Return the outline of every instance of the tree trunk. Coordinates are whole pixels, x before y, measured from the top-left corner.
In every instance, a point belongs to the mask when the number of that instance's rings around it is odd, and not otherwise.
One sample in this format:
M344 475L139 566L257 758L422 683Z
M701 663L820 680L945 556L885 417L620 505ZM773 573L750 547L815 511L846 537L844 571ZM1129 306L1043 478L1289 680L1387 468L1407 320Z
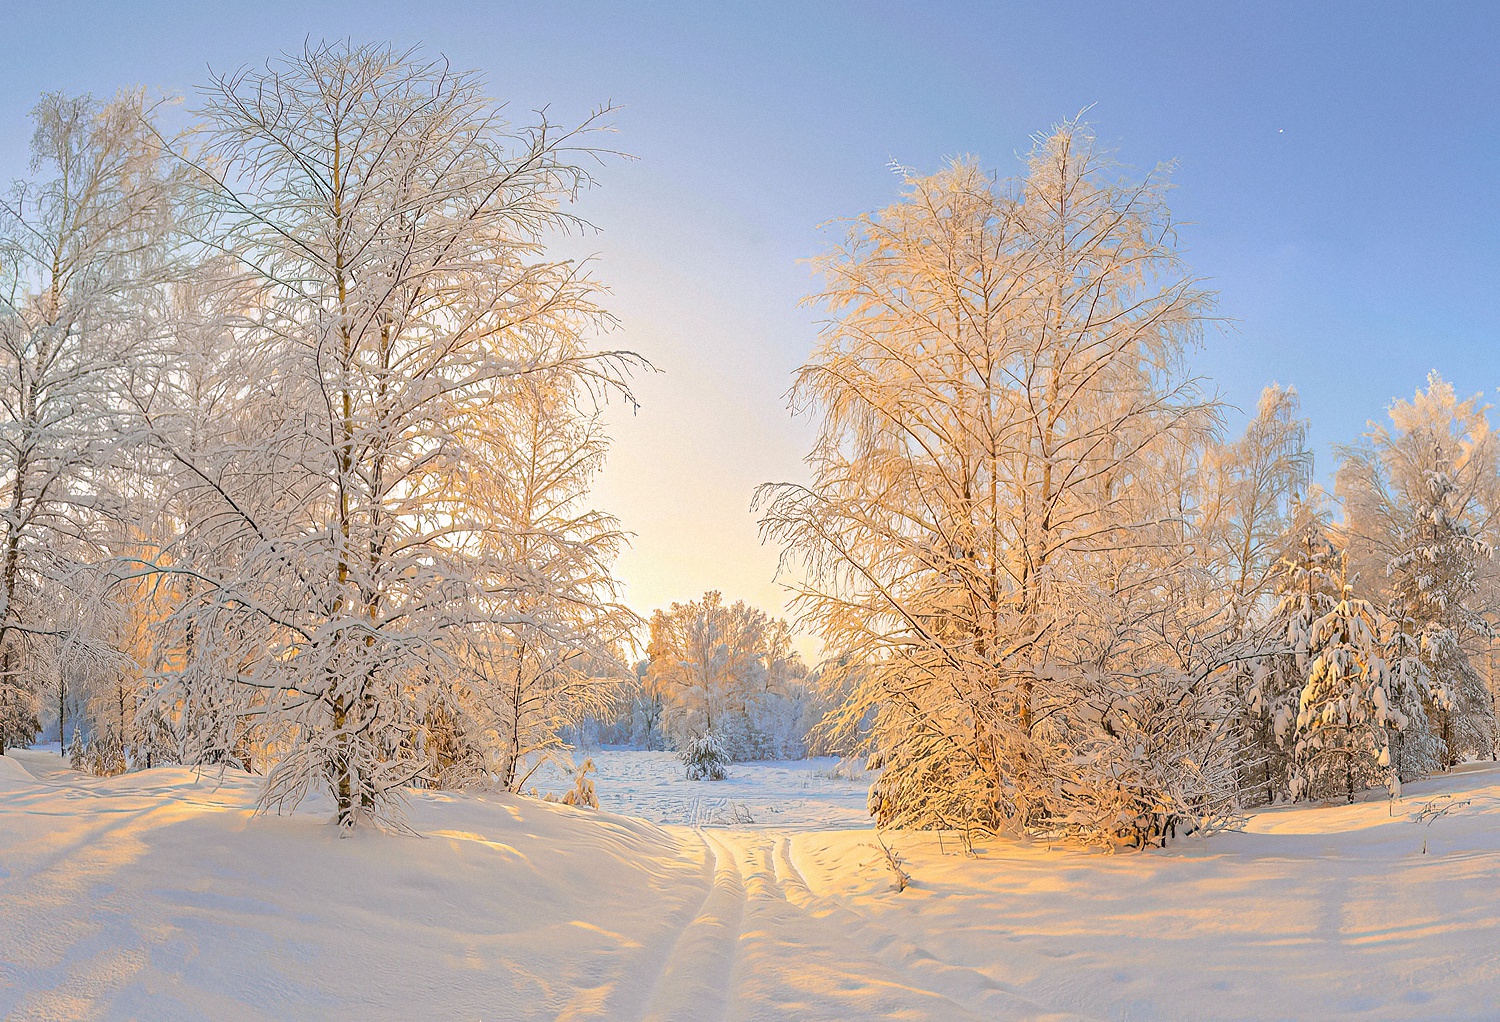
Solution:
M354 824L352 779L352 759L351 740L347 731L348 713L341 696L335 701L334 708L335 746L334 765L335 779L336 821L340 828L351 828Z
M12 711L15 698L14 693L10 686L11 672L11 650L7 645L0 649L0 683L6 687L1 690L5 703L0 711L0 756L5 755L8 746L10 721L14 715ZM0 641L3 641L3 630L0 630Z

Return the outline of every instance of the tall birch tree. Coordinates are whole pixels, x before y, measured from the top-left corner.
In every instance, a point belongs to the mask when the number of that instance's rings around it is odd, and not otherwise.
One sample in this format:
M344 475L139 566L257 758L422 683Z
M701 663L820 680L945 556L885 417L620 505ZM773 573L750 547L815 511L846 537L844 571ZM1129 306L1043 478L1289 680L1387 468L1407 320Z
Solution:
M213 81L205 95L197 172L206 213L199 234L239 261L259 292L240 341L260 354L271 399L242 446L194 455L194 472L218 507L187 525L202 547L209 532L242 551L221 573L186 571L201 590L185 611L200 638L191 671L222 686L225 700L255 722L272 762L264 798L268 805L296 805L314 786L330 791L341 828L364 818L390 819L401 788L428 770L419 735L431 695L455 669L467 629L506 623L492 596L508 579L503 519L474 498L469 479L488 470L488 438L501 433L514 378L537 372L564 373L596 391L622 390L630 355L586 350L581 338L607 322L581 266L547 258L542 240L550 232L584 226L566 204L589 180L579 133L560 133L546 121L519 131L508 126L476 75L388 47L319 45Z
M125 435L118 422L115 399L123 373L148 338L155 304L151 291L165 279L167 241L178 212L172 182L142 92L125 92L108 102L48 93L33 110L32 177L15 185L0 203L0 527L0 716L0 747L32 738L37 657L58 657L65 639L82 640L68 610L78 604L84 566L100 560L98 523L120 510L108 477L110 455ZM58 704L65 708L64 682L59 680Z
M1001 182L964 159L927 178L908 174L903 201L850 222L846 242L816 262L827 284L814 300L829 313L821 342L795 379L794 405L819 419L809 485L769 484L757 494L764 532L806 571L796 605L855 686L840 720L850 728L875 713L871 752L882 769L871 806L880 823L1069 831L1089 840L1155 841L1180 820L1211 826L1232 806L1219 665L1192 633L1216 613L1193 607L1174 581L1188 556L1181 470L1215 428L1216 411L1182 369L1182 355L1198 343L1211 313L1211 298L1179 265L1163 167L1132 182L1080 123L1067 123L1035 142L1024 178Z

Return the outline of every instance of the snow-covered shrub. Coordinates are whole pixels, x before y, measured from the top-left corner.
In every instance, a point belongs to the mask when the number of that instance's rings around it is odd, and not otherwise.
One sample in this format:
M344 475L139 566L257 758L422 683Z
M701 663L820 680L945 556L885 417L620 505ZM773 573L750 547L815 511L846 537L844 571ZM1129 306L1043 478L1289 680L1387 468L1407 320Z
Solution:
M1241 816L1235 796L1233 746L1229 733L1231 725L1222 687L1213 681L1161 670L1134 677L1094 677L1087 679L1089 713L1079 715L1080 732L1075 741L1075 759L1061 773L1062 796L1050 829L1054 834L1086 844L1138 848L1163 846L1172 838L1197 831L1213 832L1231 827Z
M686 775L689 780L722 780L727 776L726 769L730 760L724 749L722 739L717 731L710 729L691 738L678 756L686 766Z
M456 710L446 705L439 704L430 708L424 716L420 730L416 732L429 765L423 777L427 787L443 790L460 790L488 783L490 777L481 747L469 736L470 723Z
M564 794L561 801L566 805L598 809L598 803L594 780L589 776L597 771L591 758L587 758L575 769L574 784L572 789Z
M107 777L125 773L130 767L123 744L117 732L111 728L89 740L83 747L79 760L84 771L96 776ZM75 731L75 744L77 739Z

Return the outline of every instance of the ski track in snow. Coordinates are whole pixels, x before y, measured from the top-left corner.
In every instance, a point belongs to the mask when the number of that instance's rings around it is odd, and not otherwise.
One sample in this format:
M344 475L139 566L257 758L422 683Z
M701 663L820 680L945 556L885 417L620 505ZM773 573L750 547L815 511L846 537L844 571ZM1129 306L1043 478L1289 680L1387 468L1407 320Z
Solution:
M872 831L848 826L861 785L832 776L831 763L738 765L733 785L679 783L663 754L599 753L601 800L678 822L670 826L502 795L413 794L408 822L423 838L368 833L338 841L317 798L294 817L253 817L254 778L168 768L97 780L66 770L55 754L23 751L0 759L0 1013L13 1020L238 1019L418 1019L747 1022L790 1020L1368 1019L1491 1018L1500 994L1500 772L1483 766L1411 786L1404 802L1270 810L1254 815L1246 832L1141 855L1098 856L995 841L966 856L950 835L888 834L915 880L898 894ZM710 798L780 825L688 826ZM1414 818L1420 807L1452 794L1451 811L1427 823ZM777 798L790 801L778 815L763 812Z
M946 964L830 900L814 894L792 859L790 837L784 834L701 830L713 879L697 915L675 941L642 1019L646 1022L723 1022L746 1020L949 1019L959 1022L986 1019L1065 1019L1077 1017L1047 1012L975 971Z

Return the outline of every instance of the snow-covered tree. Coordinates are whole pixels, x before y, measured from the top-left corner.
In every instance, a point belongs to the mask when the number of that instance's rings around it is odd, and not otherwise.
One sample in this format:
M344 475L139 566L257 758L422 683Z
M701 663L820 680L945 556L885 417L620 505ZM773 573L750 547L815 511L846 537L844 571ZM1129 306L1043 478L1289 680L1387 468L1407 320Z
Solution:
M689 780L723 780L727 775L727 765L731 761L718 731L710 728L688 738L680 753L680 757L686 768L686 775Z
M221 255L201 259L166 291L162 305L162 329L166 340L149 358L136 361L122 389L122 400L141 440L117 486L129 493L134 519L111 544L115 601L126 605L122 617L149 622L133 656L141 673L141 709L151 726L138 738L147 758L187 763L224 763L253 768L257 714L266 696L227 683L232 673L215 660L220 640L207 613L222 580L233 578L264 537L244 525L248 515L276 513L282 480L262 458L267 426L284 416L285 383L274 348L247 342L251 310L259 305L263 289L239 271L236 260Z
M1246 661L1239 670L1240 746L1240 782L1250 802L1276 802L1291 798L1292 752L1299 701L1313 660L1310 647L1314 623L1335 608L1340 595L1337 582L1343 557L1328 538L1328 512L1315 500L1298 504L1293 530L1275 567L1274 584L1277 603L1264 623L1256 622L1256 655Z
M1232 672L1241 797L1249 803L1286 797L1285 749L1280 742L1287 735L1286 698L1295 699L1305 666L1293 662L1295 643L1289 644L1289 632L1306 633L1307 600L1296 597L1312 571L1325 545L1319 493L1311 484L1312 458L1296 392L1274 384L1263 391L1255 414L1240 437L1208 445L1198 473L1200 522L1196 537L1209 588L1232 595L1231 620L1240 661Z
M1415 637L1369 602L1353 597L1347 555L1330 540L1329 511L1315 498L1296 505L1284 552L1272 575L1278 603L1265 621L1252 621L1254 652L1240 672L1240 782L1248 801L1267 802L1345 794L1379 781L1398 791L1401 782L1429 773L1438 763L1424 707L1428 694L1428 676Z
M229 756L248 722L271 763L264 797L268 805L294 805L314 785L332 792L340 826L389 815L402 786L423 777L431 766L421 734L433 713L452 710L449 689L475 639L514 622L504 596L529 569L508 552L510 522L474 486L505 436L516 379L534 373L565 376L597 394L621 389L631 356L588 351L582 337L605 322L586 274L576 264L547 259L542 237L581 224L562 204L590 179L577 162L579 137L543 123L521 131L509 129L475 75L385 47L311 46L258 69L215 79L208 90L195 166L204 213L197 231L237 261L244 278L223 285L249 293L232 336L261 372L242 383L254 408L231 433L193 449L183 433L161 429L155 439L193 490L193 508L173 549L231 551L204 564L163 558L153 569L193 583L173 626L194 636L182 672L195 699L225 715L217 752Z
M1408 630L1409 621L1388 617L1384 622L1383 653L1388 677L1386 689L1392 704L1387 715L1393 720L1403 722L1401 727L1388 726L1388 743L1392 751L1391 769L1385 778L1393 793L1399 795L1401 784L1429 775L1442 767L1444 743L1431 724L1429 710L1435 702L1427 659L1422 655L1421 638Z
M1200 340L1211 299L1179 266L1163 171L1127 181L1082 124L1068 123L1036 141L1024 179L1001 183L965 159L930 177L907 176L904 201L851 222L847 241L819 262L827 284L816 300L830 312L822 342L796 378L794 405L820 417L810 485L766 485L758 495L764 533L806 569L797 608L845 669L824 674L832 685L853 680L844 723L875 720L868 739L882 771L871 804L883 824L1070 831L1086 840L1136 841L1167 830L1172 820L1215 826L1233 806L1232 743L1222 729L1224 599L1190 577L1196 507L1184 490L1184 473L1215 426L1216 410L1181 371L1181 356ZM1180 739L1144 749L1115 713L1151 717L1160 707L1181 717ZM1129 781L1107 764L1134 760Z
M584 719L601 714L613 702L614 688L627 672L623 654L640 619L620 604L611 566L625 540L615 519L586 505L587 492L608 451L602 425L573 373L539 371L514 379L504 405L504 429L474 441L486 449L489 472L470 480L474 501L489 508L499 525L490 540L505 571L490 590L495 615L506 623L486 629L477 649L465 662L469 668L468 715L485 735L483 746L493 750L492 772L500 784L518 789L543 757L567 750L562 733Z
M1473 660L1486 653L1492 630L1484 600L1484 575L1493 571L1486 534L1493 529L1496 510L1500 510L1500 444L1477 397L1458 401L1451 386L1434 373L1412 400L1392 403L1390 426L1373 424L1361 443L1342 448L1338 484L1345 508L1351 555L1367 574L1368 597L1380 602L1405 631L1420 637L1420 657L1432 682L1428 713L1448 764L1467 757L1492 758L1494 753L1495 729L1493 699Z
M700 600L656 611L651 618L646 688L662 700L665 731L682 750L697 736L713 731L730 759L746 760L782 757L797 752L810 723L803 718L804 703L799 683L806 672L791 646L789 625L739 601L727 606L718 592L709 592Z
M1386 567L1391 614L1406 625L1420 628L1420 658L1434 683L1430 711L1449 765L1469 756L1494 758L1494 711L1491 696L1462 639L1488 638L1489 627L1476 604L1481 564L1491 556L1490 546L1471 534L1467 524L1454 517L1455 488L1451 474L1443 468L1426 470L1426 498L1411 508L1412 520L1396 537L1398 549Z
M97 535L102 520L121 511L109 478L112 457L125 435L115 414L121 376L149 337L154 310L153 291L166 277L167 242L178 212L176 193L142 93L129 91L108 102L49 93L33 110L32 175L0 200L0 526L0 748L34 736L36 687L32 683L74 631L87 566L100 560Z
M1308 673L1300 691L1294 725L1289 787L1293 798L1318 798L1340 793L1353 802L1356 789L1383 779L1395 783L1395 764L1389 733L1405 729L1410 722L1397 708L1398 699L1384 657L1386 651L1381 614L1372 603L1354 597L1347 575L1347 558L1341 555L1336 597L1328 608L1311 621L1307 638Z
M1262 391L1256 413L1241 436L1230 442L1210 444L1201 471L1203 487L1200 534L1212 544L1217 584L1228 586L1240 601L1240 613L1247 619L1253 617L1256 601L1269 590L1288 541L1296 530L1296 510L1309 494L1313 457L1307 446L1308 421L1300 415L1300 404L1296 389L1273 384Z

